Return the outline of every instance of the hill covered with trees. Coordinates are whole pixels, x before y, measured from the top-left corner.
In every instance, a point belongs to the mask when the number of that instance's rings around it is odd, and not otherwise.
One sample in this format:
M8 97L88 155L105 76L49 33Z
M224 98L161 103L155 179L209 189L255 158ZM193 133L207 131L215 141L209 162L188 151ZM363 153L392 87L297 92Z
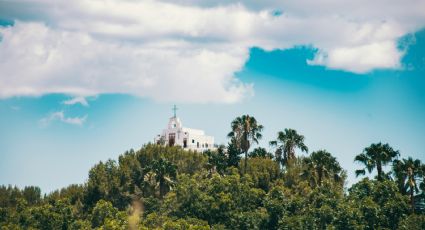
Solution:
M216 150L202 153L186 151L181 148L147 144L137 151L130 150L119 156L117 160L96 163L90 170L87 182L80 185L71 185L43 196L39 188L31 186L21 189L10 186L0 186L0 229L7 229L425 229L425 182L425 165L412 158L400 159L399 152L388 144L374 143L367 147L353 159L364 166L355 172L360 176L377 171L377 176L373 178L366 177L350 187L346 188L346 172L332 154L325 150L310 151L304 143L304 136L291 129L286 129L278 133L276 139L269 142L275 148L272 154L262 147L252 148L261 138L262 126L252 117L245 115L235 119L232 123L227 146L221 146ZM296 155L296 148L309 154L304 157ZM390 166L391 170L385 171L386 166Z

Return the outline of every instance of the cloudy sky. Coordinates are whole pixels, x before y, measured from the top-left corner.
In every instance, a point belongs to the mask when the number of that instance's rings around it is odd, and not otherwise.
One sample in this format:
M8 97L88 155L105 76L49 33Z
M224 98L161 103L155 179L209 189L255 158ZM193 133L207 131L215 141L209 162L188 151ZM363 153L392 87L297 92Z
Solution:
M406 156L412 156L425 161L425 1L366 0L348 1L334 0L312 1L218 1L178 0L171 1L101 0L50 1L46 0L19 1L0 0L0 184L39 185L46 192L73 183L83 183L91 166L100 160L113 159L130 148L136 149L148 142L165 127L174 103L179 107L178 113L185 126L204 129L208 134L214 135L218 143L225 143L231 120L235 117L247 113L253 115L265 126L264 139L260 144L266 148L279 130L293 128L306 136L306 142L311 150L326 149L335 155L348 172L350 183L356 181L353 172L359 165L353 163L353 157L373 142L387 142Z

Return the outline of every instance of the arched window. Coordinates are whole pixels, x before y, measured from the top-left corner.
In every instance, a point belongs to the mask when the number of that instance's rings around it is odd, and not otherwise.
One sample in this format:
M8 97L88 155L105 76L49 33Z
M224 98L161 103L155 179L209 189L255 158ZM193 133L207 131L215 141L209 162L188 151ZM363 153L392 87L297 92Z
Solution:
M169 146L174 146L175 142L175 133L170 133L169 136Z

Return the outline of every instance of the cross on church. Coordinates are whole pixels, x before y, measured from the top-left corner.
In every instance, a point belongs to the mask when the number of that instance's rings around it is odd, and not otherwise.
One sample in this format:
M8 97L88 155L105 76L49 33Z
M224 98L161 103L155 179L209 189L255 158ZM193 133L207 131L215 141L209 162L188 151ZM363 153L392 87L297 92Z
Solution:
M172 109L174 112L174 117L176 117L176 110L178 110L178 109L175 104Z

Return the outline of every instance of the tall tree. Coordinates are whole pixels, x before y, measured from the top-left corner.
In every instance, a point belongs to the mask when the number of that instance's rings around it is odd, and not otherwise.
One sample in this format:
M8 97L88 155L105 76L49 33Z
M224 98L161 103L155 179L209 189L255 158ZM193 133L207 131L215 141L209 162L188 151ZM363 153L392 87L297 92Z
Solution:
M402 194L409 194L410 198L412 213L415 209L415 199L414 195L420 192L418 187L417 180L421 177L422 173L422 168L421 161L417 159L415 161L410 157L407 159L395 160L393 166L393 172L395 176L396 181Z
M208 158L207 166L211 172L215 171L222 175L224 174L228 165L228 157L226 154L224 145L220 145L217 150L211 151L213 150L208 150L204 153Z
M244 115L236 118L231 122L231 127L232 131L228 135L228 137L234 139L237 146L245 155L244 173L246 173L248 153L250 147L253 142L258 144L258 140L262 138L261 131L263 130L263 126L257 123L255 118L248 115Z
M228 167L237 167L239 166L240 158L241 151L237 146L235 138L232 138L228 144L227 149L228 162L227 163Z
M256 158L254 157L261 158L267 158L272 159L273 157L273 155L266 150L266 149L262 147L258 147L256 148L247 155L251 158Z
M298 148L302 151L304 152L308 152L308 148L307 147L304 143L304 136L297 133L297 131L293 129L288 129L286 128L283 133L282 131L278 132L277 140L269 142L271 146L277 146L276 153L276 160L277 160L283 165L290 165L289 162L292 162L295 158L295 149Z
M159 186L159 195L161 198L166 194L173 182L173 180L176 176L177 167L171 162L163 158L158 159L160 160L154 160L148 168L150 172L154 173L154 177Z
M421 173L422 181L421 181L419 186L422 191L422 197L425 197L425 164L422 164L421 168L420 172L421 170Z
M304 159L304 161L306 168L303 173L303 175L309 177L310 181L315 185L321 186L324 179L332 179L335 181L340 182L342 178L341 178L340 174L342 171L342 169L335 157L333 157L330 153L325 150L321 150L313 152L309 157Z
M362 163L365 167L362 169L355 171L356 175L357 176L366 174L366 169L370 174L375 167L378 173L377 177L379 181L384 180L385 174L383 170L383 166L384 166L391 162L398 156L399 156L399 152L395 150L388 144L376 143L377 144L372 144L364 149L363 152L355 157L355 161Z
M41 190L39 187L33 186L27 186L23 189L22 194L28 203L29 204L31 205L39 203L41 200Z

